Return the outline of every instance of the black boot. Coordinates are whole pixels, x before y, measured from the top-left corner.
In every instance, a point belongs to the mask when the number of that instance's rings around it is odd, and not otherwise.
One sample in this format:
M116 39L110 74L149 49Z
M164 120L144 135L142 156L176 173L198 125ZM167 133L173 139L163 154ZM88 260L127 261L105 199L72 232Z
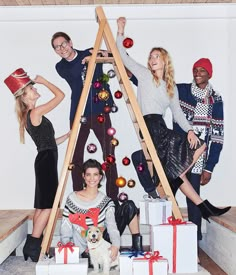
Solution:
M143 251L142 241L142 237L139 233L137 234L132 234L132 250L137 251Z
M37 262L39 258L41 249L42 238L38 238L32 237L32 236L28 234L27 237L26 242L23 248L23 254L26 262L29 256L33 262Z
M197 205L199 208L201 212L203 218L210 222L208 218L211 216L219 216L225 213L230 210L231 206L223 208L218 208L214 206L207 200L206 200L201 203L202 204Z
M81 255L82 258L88 258L88 268L93 268L93 266L91 262L90 256L88 252L84 251Z

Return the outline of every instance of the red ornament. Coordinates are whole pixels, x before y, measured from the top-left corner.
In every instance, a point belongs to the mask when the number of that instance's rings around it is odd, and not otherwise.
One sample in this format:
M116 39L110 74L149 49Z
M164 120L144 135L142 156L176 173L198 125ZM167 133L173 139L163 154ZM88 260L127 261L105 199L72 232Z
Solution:
M101 114L97 116L97 121L100 123L104 123L105 122L105 118L103 114Z
M113 146L118 146L119 145L119 141L115 138L112 138L111 143Z
M121 188L125 186L126 184L126 179L122 177L118 177L116 180L116 185Z
M138 172L142 173L144 170L144 166L141 162L137 167Z
M109 154L106 158L106 162L110 164L114 164L116 160L114 155Z
M111 136L115 135L116 131L113 127L107 129L107 133L110 137Z
M122 161L123 165L128 166L130 163L130 159L127 157L123 158Z
M135 186L136 182L132 179L128 180L127 186L130 188L136 187Z
M128 200L128 195L126 193L122 192L117 196L117 197L120 202L124 202Z
M87 151L90 153L95 153L97 150L97 146L95 144L91 143L87 146Z
M107 171L108 171L110 167L109 163L105 162L101 164L102 168L102 170L106 172Z
M134 43L132 39L128 37L124 39L123 42L123 46L126 48L131 48L132 47Z
M102 87L102 83L98 81L95 81L93 85L94 88L96 89L100 89Z
M118 99L122 98L122 94L123 95L121 91L117 90L114 94L115 98Z
M110 113L111 109L111 108L107 103L104 107L104 113Z

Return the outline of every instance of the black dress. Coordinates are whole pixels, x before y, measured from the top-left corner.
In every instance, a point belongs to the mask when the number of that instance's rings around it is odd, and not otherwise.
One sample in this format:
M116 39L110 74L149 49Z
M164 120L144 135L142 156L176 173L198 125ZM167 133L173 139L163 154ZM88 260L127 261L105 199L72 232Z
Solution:
M54 131L52 123L44 116L42 118L41 124L37 126L33 126L31 122L30 117L31 109L27 115L27 132L29 133L37 147L38 154L35 160L35 174L36 180L35 193L34 208L39 209L43 209L52 208L58 184L58 175L57 170L58 152L56 142L54 136Z

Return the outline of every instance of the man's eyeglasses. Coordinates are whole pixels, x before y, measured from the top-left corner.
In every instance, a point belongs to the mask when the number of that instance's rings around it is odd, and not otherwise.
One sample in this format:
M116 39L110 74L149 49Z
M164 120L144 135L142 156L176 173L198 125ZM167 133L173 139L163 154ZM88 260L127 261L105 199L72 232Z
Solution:
M64 41L59 45L54 46L55 51L60 51L62 49L66 48L69 43L69 42L65 40L66 41Z

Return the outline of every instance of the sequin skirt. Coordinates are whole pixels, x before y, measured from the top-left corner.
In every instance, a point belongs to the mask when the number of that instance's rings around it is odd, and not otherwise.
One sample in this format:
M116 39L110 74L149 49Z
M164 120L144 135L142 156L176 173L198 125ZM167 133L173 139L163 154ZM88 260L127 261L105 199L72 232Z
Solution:
M144 116L145 121L154 145L157 151L157 154L160 160L166 175L169 181L172 181L179 177L193 162L193 156L196 149L191 149L189 143L187 139L187 135L182 135L170 129L168 129L162 116L163 115L152 114Z
M36 180L35 193L34 208L39 209L43 209L52 208L54 200L58 185L58 177L57 168L58 154L57 150L46 150L39 152L35 160L35 170Z

